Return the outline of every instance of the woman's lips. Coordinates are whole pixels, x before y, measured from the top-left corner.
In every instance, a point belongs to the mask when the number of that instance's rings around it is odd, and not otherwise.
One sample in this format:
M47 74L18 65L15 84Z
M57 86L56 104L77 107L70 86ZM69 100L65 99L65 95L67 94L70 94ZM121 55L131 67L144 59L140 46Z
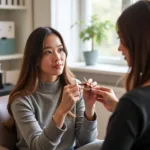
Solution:
M57 65L51 67L53 68L60 69L62 66L62 64Z

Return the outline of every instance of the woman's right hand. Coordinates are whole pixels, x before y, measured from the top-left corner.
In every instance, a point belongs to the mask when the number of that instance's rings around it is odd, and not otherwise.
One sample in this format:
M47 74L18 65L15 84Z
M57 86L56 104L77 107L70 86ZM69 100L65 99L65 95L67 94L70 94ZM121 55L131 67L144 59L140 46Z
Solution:
M65 86L63 91L62 100L60 104L59 108L62 109L62 113L66 114L70 111L71 111L74 106L76 103L80 98L80 90L79 85L75 84L73 85L67 85Z
M101 102L108 111L113 112L114 112L115 109L118 102L118 100L113 90L109 88L104 87L100 87L98 86L96 87L95 87L91 89L93 93L97 94L95 96L95 97L97 101Z
M65 118L68 112L72 110L72 109L76 103L80 98L80 90L79 85L75 84L76 85L66 85L64 88L61 102L53 117L53 120L58 127L61 128L62 128Z

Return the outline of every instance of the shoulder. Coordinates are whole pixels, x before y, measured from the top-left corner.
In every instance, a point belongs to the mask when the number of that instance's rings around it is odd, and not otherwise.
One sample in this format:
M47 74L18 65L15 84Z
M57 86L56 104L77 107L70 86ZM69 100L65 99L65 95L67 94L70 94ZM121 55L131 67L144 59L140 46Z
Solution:
M22 97L17 97L16 100L15 98L11 104L11 109L12 111L19 110L24 108L33 109L32 104L32 102L30 96L24 96Z
M142 89L140 88L136 88L138 89L134 89L124 94L122 97L137 97L141 95L141 93Z
M131 91L126 93L122 96L120 100L126 100L130 101L135 104L141 103L139 104L145 103L146 100L150 98L150 93L149 95L150 91L150 87L149 89L143 88L138 88L136 89L135 89Z
M135 89L131 91L126 93L121 97L119 103L118 102L118 107L119 111L121 109L125 109L129 110L129 108L131 108L143 114L146 112L144 111L148 111L150 106L150 96L149 92L150 93L149 89L143 88L139 88Z

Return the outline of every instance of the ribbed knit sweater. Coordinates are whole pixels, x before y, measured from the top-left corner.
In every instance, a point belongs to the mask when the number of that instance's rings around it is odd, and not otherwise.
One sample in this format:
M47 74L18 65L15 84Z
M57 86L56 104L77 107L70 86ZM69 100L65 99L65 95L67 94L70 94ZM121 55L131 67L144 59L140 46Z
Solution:
M84 113L85 109L84 102L81 95L81 99L77 102L72 111L76 115L76 119L68 115L66 118L62 128L58 128L54 122L53 123L52 117L58 107L60 103L60 96L63 87L59 78L56 82L52 83L44 82L40 82L37 91L31 95L17 98L12 104L11 108L15 121L17 132L17 140L18 138L17 147L21 150L69 150L74 149L77 140L81 145L86 144L95 140L97 136L97 124L96 120L92 121L89 121L85 118Z

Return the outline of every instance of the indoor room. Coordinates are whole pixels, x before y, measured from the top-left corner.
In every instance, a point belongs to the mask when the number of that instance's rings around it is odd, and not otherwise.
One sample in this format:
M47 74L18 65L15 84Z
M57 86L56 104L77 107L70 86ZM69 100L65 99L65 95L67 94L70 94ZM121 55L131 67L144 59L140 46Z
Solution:
M88 81L88 79L92 78L93 82L96 81L98 85L113 89L114 92L118 100L125 92L125 83L124 82L127 73L129 69L124 57L118 49L119 39L117 32L116 21L123 11L131 5L137 2L139 0L67 0L0 0L0 98L4 97L5 101L0 106L0 117L2 112L7 111L6 106L7 108L8 98L10 93L15 86L19 77L20 72L24 56L25 46L28 38L32 31L39 27L51 27L58 31L62 36L64 40L68 53L66 60L66 63L77 79L84 83ZM98 133L97 139L105 139L107 127L109 117L113 114L105 108L103 104L98 101L95 104L95 111L97 115ZM3 141L0 136L0 146ZM8 116L4 119L7 120Z

